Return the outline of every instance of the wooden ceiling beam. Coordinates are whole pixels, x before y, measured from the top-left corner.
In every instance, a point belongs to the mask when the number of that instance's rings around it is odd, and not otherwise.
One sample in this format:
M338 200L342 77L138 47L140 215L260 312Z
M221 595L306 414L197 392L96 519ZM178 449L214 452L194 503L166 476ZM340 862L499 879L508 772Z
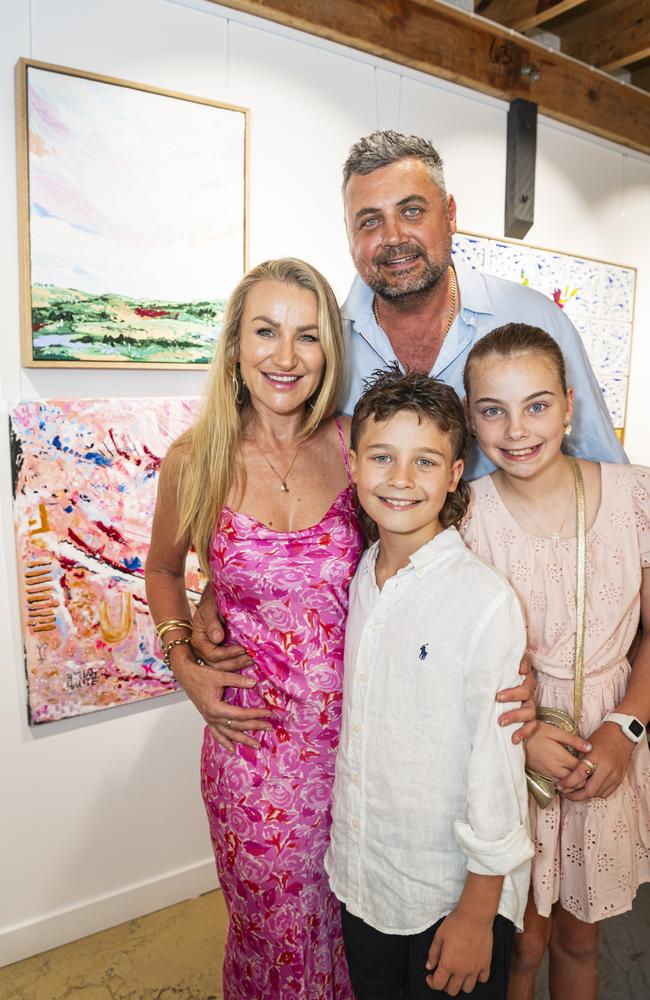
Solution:
M521 32L540 25L562 13L584 4L587 0L475 0L475 12L485 17Z
M627 66L650 55L650 0L608 0L579 13L563 26L561 47L563 52L590 65L610 70Z
M509 102L518 97L535 102L543 114L650 155L650 95L552 51L483 18L434 0L367 0L363 3L350 0L225 0L211 1L277 22L495 96Z

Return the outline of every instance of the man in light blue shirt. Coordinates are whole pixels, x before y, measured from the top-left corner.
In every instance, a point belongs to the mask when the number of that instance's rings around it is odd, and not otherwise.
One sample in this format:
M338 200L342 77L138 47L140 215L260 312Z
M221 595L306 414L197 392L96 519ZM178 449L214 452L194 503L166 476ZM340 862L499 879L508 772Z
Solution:
M626 462L626 457L615 431L580 337L567 316L555 303L532 289L475 271L451 256L451 236L456 230L456 207L453 197L446 194L441 158L427 140L386 130L365 137L354 145L344 167L345 216L350 250L358 273L341 313L349 328L350 374L344 410L350 414L371 371L398 360L401 367L426 371L452 386L463 397L462 375L466 357L473 344L491 330L508 322L523 322L543 328L556 339L565 357L568 382L575 388L576 408L565 450L571 454L595 461ZM472 479L492 471L494 467L475 446L465 465L465 478Z
M451 385L462 396L462 372L467 354L476 340L505 322L524 322L543 327L558 341L566 360L568 381L575 389L574 432L566 439L569 452L593 461L626 462L579 335L561 309L536 291L498 278L480 274L451 259L451 238L456 229L456 205L446 192L441 159L428 140L384 130L365 137L354 145L344 167L343 191L348 242L358 274L341 314L349 329L350 374L344 412L351 413L362 390L363 379L396 359L401 367L427 372ZM259 719L246 718L247 711L221 701L223 689L231 683L232 673L249 664L247 655L219 645L224 636L209 589L194 618L193 647L211 668L193 677L193 699L224 747L248 740L246 733L259 728ZM465 466L465 478L473 479L495 468L475 446Z

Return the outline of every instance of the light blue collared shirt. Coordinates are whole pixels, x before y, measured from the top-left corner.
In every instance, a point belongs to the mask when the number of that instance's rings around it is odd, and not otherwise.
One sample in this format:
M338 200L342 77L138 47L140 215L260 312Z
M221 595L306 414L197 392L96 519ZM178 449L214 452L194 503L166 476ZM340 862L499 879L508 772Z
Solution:
M454 262L459 287L461 308L448 333L430 374L450 385L463 398L463 372L467 356L473 344L490 331L508 322L522 322L543 328L557 341L564 355L568 382L576 392L571 434L564 443L567 453L590 460L626 464L627 457L616 435L599 386L578 333L561 308L540 293L524 286L474 270L456 258ZM398 360L387 335L377 323L372 308L374 294L358 275L340 312L348 330L349 376L343 412L350 414L363 390L363 382L374 371ZM465 478L471 480L494 471L494 467L475 444L465 464Z

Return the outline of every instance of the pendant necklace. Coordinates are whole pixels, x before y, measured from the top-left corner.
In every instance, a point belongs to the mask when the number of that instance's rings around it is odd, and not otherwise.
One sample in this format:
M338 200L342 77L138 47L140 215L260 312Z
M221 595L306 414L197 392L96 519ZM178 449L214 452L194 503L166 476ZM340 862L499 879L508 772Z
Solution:
M453 322L455 313L457 296L457 283L454 269L450 266L448 269L450 277L451 290L450 305L445 329L442 337L441 348ZM378 311L378 300L375 294L372 305L373 313L377 325L381 327Z
M549 535L548 532L544 531L532 514L520 503L508 486L508 492L512 500L518 508L535 526L542 537L549 538L555 543L560 541L562 537L561 533L571 506L574 495L574 488L570 490L567 504L565 508L562 520L558 529Z
M279 491L286 493L290 492L289 486L288 486L286 481L294 466L300 449L300 443L298 446L291 462L284 475L280 474L271 462L267 456L261 449L255 440L251 438L251 440L260 454L278 479L280 483Z

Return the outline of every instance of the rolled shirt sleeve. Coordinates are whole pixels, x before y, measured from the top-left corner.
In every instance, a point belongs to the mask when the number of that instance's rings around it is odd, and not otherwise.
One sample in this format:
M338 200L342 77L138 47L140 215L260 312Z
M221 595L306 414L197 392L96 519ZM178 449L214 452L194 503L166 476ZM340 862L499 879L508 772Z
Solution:
M517 706L495 702L494 690L515 686L520 682L518 668L526 646L526 633L521 609L514 593L502 591L486 610L477 626L472 654L468 658L465 688L466 722L474 736L469 759L467 781L467 820L453 823L457 844L467 854L467 870L484 875L506 875L531 858L534 852L530 839L523 747L512 743L512 727L499 727L498 720L502 712ZM504 774L508 774L511 780L504 780Z

